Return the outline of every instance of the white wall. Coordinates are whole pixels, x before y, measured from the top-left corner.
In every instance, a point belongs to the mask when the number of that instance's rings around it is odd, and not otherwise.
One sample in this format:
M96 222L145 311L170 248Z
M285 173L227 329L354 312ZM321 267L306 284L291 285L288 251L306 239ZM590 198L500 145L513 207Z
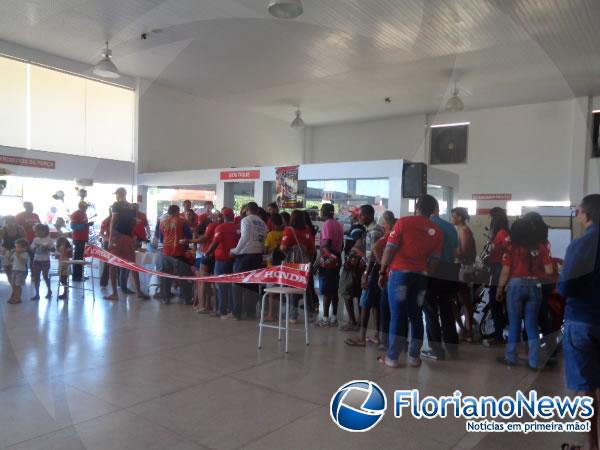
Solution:
M586 99L571 100L432 115L426 117L422 115L348 124L314 127L307 154L311 155L312 162L404 158L414 161L427 161L429 152L425 129L429 124L470 121L468 159L467 164L435 166L460 175L458 199L470 199L473 193L513 193L513 200L577 201L583 191L599 191L600 160L586 159L587 106ZM588 168L587 187L585 182L586 164Z
M473 193L513 193L513 200L524 200L531 199L549 201L558 201L569 200L570 192L569 188L574 104L574 100L471 111L452 114L448 113L438 115L430 119L432 123L441 123L470 121L467 164L449 165L440 165L439 167L458 173L460 179L459 198L469 199ZM580 150L585 154L585 148Z
M344 161L379 160L392 159L407 159L413 161L423 161L423 144L425 137L425 114L407 117L398 117L386 119L311 127L310 148L306 150L307 162L314 163Z
M290 129L289 123L253 113L234 106L205 100L189 94L154 83L148 87L143 87L140 91L139 124L139 162L140 172L150 172L248 166L290 164L303 162L303 148L302 131Z

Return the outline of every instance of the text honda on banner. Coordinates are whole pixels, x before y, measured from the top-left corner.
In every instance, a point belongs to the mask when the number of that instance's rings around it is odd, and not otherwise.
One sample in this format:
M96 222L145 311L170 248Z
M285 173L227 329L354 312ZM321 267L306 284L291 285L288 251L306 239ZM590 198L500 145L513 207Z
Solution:
M305 289L307 285L309 266L308 264L297 264L285 263L280 266L275 266L270 268L266 268L245 272L213 276L180 276L157 271L127 261L97 246L86 245L84 256L88 258L93 258L112 265L125 269L173 279L196 281L202 281L218 283L263 284L278 284L295 288Z

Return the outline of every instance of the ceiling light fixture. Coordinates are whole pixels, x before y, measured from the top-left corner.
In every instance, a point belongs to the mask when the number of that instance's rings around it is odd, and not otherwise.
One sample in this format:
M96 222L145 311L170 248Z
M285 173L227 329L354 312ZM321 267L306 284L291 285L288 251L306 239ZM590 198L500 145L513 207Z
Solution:
M297 109L295 113L295 117L293 121L291 122L290 126L295 129L301 129L305 127L305 123L301 117L301 113L300 109Z
M455 86L451 96L446 103L445 110L449 112L455 112L464 110L464 105L463 101L459 98L459 89Z
M94 67L92 71L94 75L105 78L110 78L115 79L120 77L120 73L115 65L112 61L112 52L108 46L108 40L106 46L102 53L102 58Z
M271 15L277 18L284 19L294 19L300 16L303 12L303 8L301 0L270 0L268 7L268 10Z

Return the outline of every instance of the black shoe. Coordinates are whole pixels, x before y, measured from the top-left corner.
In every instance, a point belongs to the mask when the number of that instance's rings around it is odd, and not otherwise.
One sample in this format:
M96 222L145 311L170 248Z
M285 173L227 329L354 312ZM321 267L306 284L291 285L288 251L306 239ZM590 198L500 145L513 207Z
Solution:
M512 362L505 359L505 357L501 356L500 356L496 358L497 362L504 365L511 366L513 367L519 365L515 362Z

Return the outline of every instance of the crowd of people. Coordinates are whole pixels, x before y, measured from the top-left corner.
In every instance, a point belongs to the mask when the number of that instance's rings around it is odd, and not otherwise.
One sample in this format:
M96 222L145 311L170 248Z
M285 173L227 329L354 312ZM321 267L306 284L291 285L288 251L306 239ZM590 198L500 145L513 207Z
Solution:
M254 202L247 203L237 216L229 206L217 211L209 201L199 215L189 201L169 207L151 235L146 216L126 200L127 190L119 188L109 216L102 222L100 236L103 248L127 261L136 262L136 252L145 241L161 249L155 260L158 271L178 275L219 275L249 271L286 262L311 264L311 271L304 306L297 295L288 306L292 323L298 320L298 307L308 308L310 320L318 327L338 327L341 332L354 333L345 339L346 345L359 348L372 344L382 352L377 361L392 369L401 366L400 356L406 353L408 366L419 367L423 358L438 360L457 357L460 341L471 343L478 339L474 323L474 288L481 271L490 275L484 282L488 289L494 331L481 342L486 346L505 345L499 362L510 367L519 364L517 345L526 340L528 348L527 367L539 371L555 355L555 346L540 356L540 337L557 335L564 322L565 365L569 387L597 397L600 386L600 252L599 248L600 194L585 196L578 209L577 219L586 232L570 244L559 279L558 262L552 259L547 227L539 213L530 213L510 223L505 210L498 207L490 209L489 240L484 253L478 258L466 208L453 208L450 222L441 218L437 199L426 194L416 201L415 214L397 219L391 211L385 211L377 221L372 205L361 205L348 231L336 220L334 205L325 202L320 209L321 226L316 228L307 210L280 211L274 202L263 209ZM4 252L3 265L12 289L8 303L20 303L23 285L30 271L35 294L30 300L39 300L42 277L47 287L47 299L52 297L49 275L51 254L64 263L82 259L92 223L86 215L87 204L82 201L70 218L71 232L55 230L54 237L33 211L33 204L26 202L22 213L6 218L0 233ZM234 320L258 317L258 285L194 282L163 277L155 297L170 304L175 284L182 302L191 305L194 312ZM105 300L119 301L119 293L134 294L144 300L150 299L140 282L139 272L131 272L136 292L128 290L129 271L105 264L100 282L102 288L112 287ZM276 321L278 301L269 297L264 321ZM65 288L59 298L66 299L70 264L62 264L59 275ZM83 279L82 266L73 264L72 278L75 283ZM339 325L339 297L343 299L347 320ZM313 277L317 277L322 306L315 289ZM426 334L429 348L422 348Z

